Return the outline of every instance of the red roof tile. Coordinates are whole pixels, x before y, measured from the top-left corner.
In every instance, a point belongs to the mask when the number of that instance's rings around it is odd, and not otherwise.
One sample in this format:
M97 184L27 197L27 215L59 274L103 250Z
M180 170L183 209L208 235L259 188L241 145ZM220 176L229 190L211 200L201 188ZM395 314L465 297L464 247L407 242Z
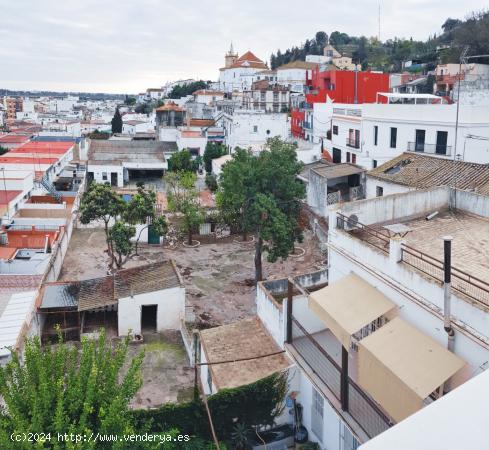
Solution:
M0 193L0 204L5 205L7 204L21 194L23 192L20 190L1 190Z

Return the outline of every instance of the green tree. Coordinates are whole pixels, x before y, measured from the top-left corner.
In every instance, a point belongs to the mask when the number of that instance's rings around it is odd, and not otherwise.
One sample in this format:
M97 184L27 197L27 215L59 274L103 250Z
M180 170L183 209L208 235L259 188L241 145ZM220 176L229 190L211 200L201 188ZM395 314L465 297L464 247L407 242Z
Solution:
M141 224L145 224L145 226L140 229L134 246L134 254L138 255L138 245L143 231L151 226L152 228L157 234L162 235L166 233L168 228L166 219L163 215L159 216L157 215L156 206L157 197L155 191L144 189L144 185L140 185L136 194L132 196L125 209L124 218L127 223L134 225Z
M286 259L293 250L295 241L302 241L302 232L299 225L300 202L305 196L304 186L296 179L303 165L297 161L296 144L287 143L278 138L268 139L267 148L256 157L248 151L240 149L233 155L233 159L223 167L217 198L217 203L223 219L230 225L244 234L253 233L255 238L255 281L263 280L262 254L265 250L268 262L274 262L279 258Z
M208 173L205 178L205 182L207 187L211 192L215 192L218 188L218 183L215 175L211 173Z
M205 169L207 173L211 173L212 169L212 160L219 157L224 155L227 153L226 148L222 143L208 142L205 149L203 156L204 166L205 164Z
M136 104L136 98L134 96L130 96L127 95L126 94L124 102L126 104L124 105L131 106Z
M207 81L200 80L198 81L174 86L174 87L168 96L171 99L176 99L187 96L192 94L196 91L200 89L206 89L208 85Z
M120 196L107 184L92 183L87 192L83 195L80 207L80 222L87 224L94 220L103 220L109 259L109 267L113 268L114 264L118 270L132 257L137 254L139 241L143 230L152 225L155 232L161 235L167 232L167 223L165 217L157 215L156 206L156 192L149 190L145 190L143 186L139 186L137 192L128 203L124 202ZM143 224L134 243L132 241L136 233L135 225ZM111 222L115 222L112 228L108 227Z
M103 449L105 444L92 441L81 444L62 442L57 439L57 434L70 433L89 436L96 433L121 435L141 432L134 425L134 419L129 408L129 403L141 386L142 382L140 367L144 357L142 352L130 361L128 369L122 370L126 359L129 342L128 338L116 343L107 341L104 330L101 330L100 337L96 340L82 339L80 348L60 342L58 345L41 347L39 338L28 339L25 344L25 350L22 360L16 353L12 353L12 360L5 366L0 368L0 395L5 405L0 420L0 448L8 450L39 448L72 449L78 448L89 449ZM39 442L35 444L28 442L13 442L10 438L11 433L30 433L51 434L51 441ZM114 442L110 448L115 449L128 448L123 442Z
M2 155L8 152L9 150L8 148L0 146L0 155Z
M166 178L168 205L169 210L173 212L178 212L183 215L182 230L187 236L187 242L190 246L193 243L192 236L195 229L203 222L204 218L202 210L198 202L198 193L195 187L196 177L195 173L189 172L176 172L167 174Z
M194 162L193 163L191 155L188 150L184 149L175 153L170 157L168 165L169 165L169 170L173 172L195 172L196 170Z
M122 221L116 221L109 232L109 243L113 257L113 261L118 269L122 268L132 254L134 249L134 245L130 239L135 235L136 231L135 227Z
M107 247L107 251L112 263L113 255L111 249L109 230L109 223L116 220L124 213L125 207L125 203L117 193L112 188L109 184L91 183L87 191L83 194L80 206L80 213L79 217L82 224L87 224L95 220L99 220L103 221Z
M112 133L122 133L123 126L123 122L122 117L120 113L119 108L116 108L116 110L114 116L111 121L112 131Z

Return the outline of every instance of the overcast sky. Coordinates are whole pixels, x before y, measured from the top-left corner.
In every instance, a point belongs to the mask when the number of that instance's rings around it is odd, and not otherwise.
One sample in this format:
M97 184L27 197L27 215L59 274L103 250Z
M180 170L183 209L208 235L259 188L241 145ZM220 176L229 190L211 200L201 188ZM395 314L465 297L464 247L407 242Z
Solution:
M250 50L267 62L272 52L302 43L320 30L330 33L336 30L353 35L377 36L378 24L378 0L333 1L319 0L298 1L294 0L12 0L0 0L0 88L62 90L94 92L137 93L149 87L159 87L167 81L182 78L218 79L218 67L223 66L223 54L228 50L231 40L239 53ZM483 9L485 2L474 0L385 0L381 2L381 40L396 36L423 39L436 32L447 17L464 18L470 11Z

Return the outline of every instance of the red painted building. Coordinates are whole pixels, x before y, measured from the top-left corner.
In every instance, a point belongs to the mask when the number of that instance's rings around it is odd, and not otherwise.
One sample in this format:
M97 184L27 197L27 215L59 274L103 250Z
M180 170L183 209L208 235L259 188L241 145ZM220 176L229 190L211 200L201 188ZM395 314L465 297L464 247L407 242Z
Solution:
M312 71L311 78L306 80L309 93L306 94L306 104L321 103L325 103L328 98L335 103L376 103L377 92L389 92L389 74L360 71L327 70L322 72L317 68ZM303 124L305 119L305 115L304 110L298 109L291 110L291 131L294 137L303 138L304 134Z

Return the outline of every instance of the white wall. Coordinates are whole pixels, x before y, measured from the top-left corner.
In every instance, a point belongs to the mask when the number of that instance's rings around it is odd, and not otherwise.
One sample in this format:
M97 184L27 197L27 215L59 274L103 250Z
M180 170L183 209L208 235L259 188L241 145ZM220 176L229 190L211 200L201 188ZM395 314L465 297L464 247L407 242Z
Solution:
M223 123L226 135L225 142L228 147L233 151L236 147L249 148L256 150L262 150L268 139L277 136L283 139L288 139L290 132L287 113L264 113L257 111L235 111L234 115L225 118Z
M119 299L118 304L118 330L119 336L127 335L130 331L133 334L141 334L141 307L144 305L158 305L157 312L157 322L156 326L158 333L170 329L179 330L181 321L185 313L185 289L181 287L172 288Z
M94 181L98 183L111 183L111 173L118 173L117 183L117 187L123 187L124 185L123 173L124 173L122 165L113 166L109 165L98 165L90 164L87 168L87 172L93 172L94 177ZM107 179L104 181L103 177L104 172L107 175Z

